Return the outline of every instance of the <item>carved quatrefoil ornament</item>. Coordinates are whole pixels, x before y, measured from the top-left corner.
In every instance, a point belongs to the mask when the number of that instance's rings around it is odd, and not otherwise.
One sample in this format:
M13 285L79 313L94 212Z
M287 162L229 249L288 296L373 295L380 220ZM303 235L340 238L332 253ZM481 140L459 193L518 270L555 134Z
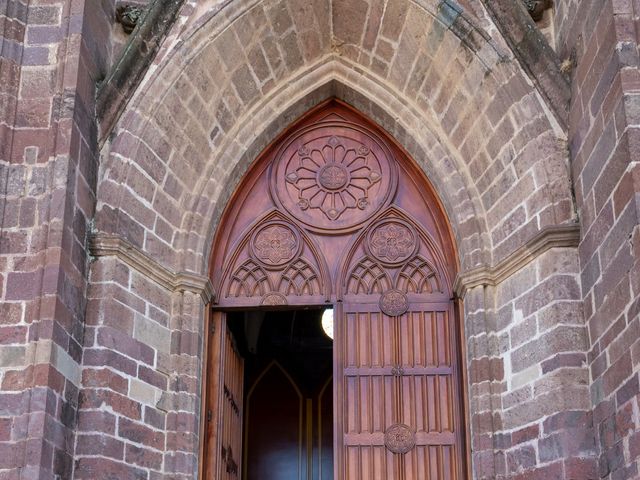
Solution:
M397 173L391 155L385 146L366 131L359 130L349 124L338 122L329 122L322 126L304 130L292 138L284 149L278 154L270 171L270 185L272 196L288 213L314 231L350 231L363 223L379 210L389 204L397 184Z
M384 440L386 448L396 454L406 454L416 446L416 436L415 431L405 424L394 424L385 431Z

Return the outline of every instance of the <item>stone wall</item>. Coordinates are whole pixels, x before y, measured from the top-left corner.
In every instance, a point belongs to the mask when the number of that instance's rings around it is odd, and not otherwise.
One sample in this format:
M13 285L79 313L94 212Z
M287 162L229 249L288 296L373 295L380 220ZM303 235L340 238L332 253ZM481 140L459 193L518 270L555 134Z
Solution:
M579 297L574 235L553 244L554 226L575 224L564 135L503 41L490 42L474 21L449 4L433 2L307 2L304 7L293 1L269 1L247 8L239 1L220 11L199 12L198 29L179 33L185 41L164 52L157 68L147 78L123 116L111 144L105 147L96 220L97 236L115 236L169 270L205 274L211 240L223 206L252 160L292 121L323 100L335 96L356 107L390 132L425 170L445 205L458 241L467 299L474 472L477 479L593 470L593 441L584 380L587 370L577 359L586 355L586 336L579 308L567 320L561 307L538 311L549 302L572 308ZM115 470L130 468L121 454L136 439L114 427L108 437L120 447L112 458L92 452L78 459L78 471L90 471L102 465ZM138 371L145 362L137 351L119 352L139 366L135 371L127 361L113 367L131 386L150 383ZM153 407L137 399L134 416L116 415L143 432L162 432L137 412ZM123 339L132 338L137 348L161 353L127 324L116 328ZM198 389L180 393L191 401L184 415L198 420ZM97 299L94 310L108 313L119 301L106 296ZM139 463L137 468L152 475L171 471L164 465ZM540 247L534 256L521 253L538 234ZM146 444L149 451L172 455L170 447ZM163 385L158 394L176 395L175 385ZM538 353L537 349L550 338L558 341ZM560 417L568 409L583 421ZM114 389L105 383L99 390L114 396ZM145 308L136 314L154 322ZM512 286L518 279L525 279L520 291ZM564 425L573 425L570 433L559 433ZM474 314L481 315L485 324L473 322ZM572 438L587 438L573 447ZM543 400L547 409L534 409ZM519 394L527 402L516 405Z
M199 395L201 372L200 356L203 312L203 298L194 292L167 288L167 283L151 273L143 273L112 252L104 256L100 246L93 249L99 256L92 265L84 341L83 367L75 454L76 466L73 479L94 479L109 475L123 479L158 478L160 471L173 479L197 477L199 420L196 414Z
M97 131L93 113L94 84L105 72L104 29L100 28L101 8L92 2L76 1L25 2L12 0L0 3L1 56L0 61L0 189L2 211L0 246L0 478L71 478L73 465L73 450L81 372L86 289L88 268L86 242L90 221L94 215L98 162Z
M294 120L325 99L336 97L354 106L389 132L427 174L448 213L461 258L457 290L464 299L473 472L475 478L634 478L639 450L637 390L638 336L638 171L634 160L636 55L635 13L627 1L557 2L557 47L561 57L575 56L569 142L550 105L478 0L466 1L480 20L448 0L287 0L187 2L153 64L100 149L93 109L95 86L112 60L112 4L77 1L42 4L0 3L0 18L4 23L0 91L0 146L4 204L0 250L0 478L96 478L105 473L122 478L194 478L198 467L204 305L211 297L207 266L217 222L238 181L256 156Z
M639 475L640 435L639 400L640 328L640 167L638 161L638 108L639 102L638 7L636 2L604 1L588 1L575 6L568 2L560 2L560 32L559 41L567 55L573 55L576 65L573 74L573 95L569 136L573 176L582 229L582 239L579 250L584 310L589 332L590 344L589 356L591 396L597 441L600 449L599 477L612 479L635 478Z

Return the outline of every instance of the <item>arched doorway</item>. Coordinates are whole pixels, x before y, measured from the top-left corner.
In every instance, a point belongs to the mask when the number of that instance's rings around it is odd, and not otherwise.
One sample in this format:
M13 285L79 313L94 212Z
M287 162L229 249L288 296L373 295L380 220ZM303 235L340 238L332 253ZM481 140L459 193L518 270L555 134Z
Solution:
M319 479L462 479L467 471L461 352L461 329L452 287L457 270L457 254L443 209L424 175L389 136L351 108L333 99L312 110L267 148L244 177L225 211L214 244L210 271L216 294L208 344L205 403L207 418L204 447L205 478L243 478L241 465L244 386L242 353L237 350L226 316L233 311L274 311L305 308L332 308L335 316L333 352L333 474ZM299 469L299 479L314 479L312 471Z

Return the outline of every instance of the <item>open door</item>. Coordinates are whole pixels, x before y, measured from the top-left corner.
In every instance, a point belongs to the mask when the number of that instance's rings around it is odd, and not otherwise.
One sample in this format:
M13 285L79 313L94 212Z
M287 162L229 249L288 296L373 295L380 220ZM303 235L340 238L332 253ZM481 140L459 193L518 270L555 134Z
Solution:
M358 239L347 256L342 285L344 291L336 332L336 411L338 418L336 445L338 460L335 473L337 480L461 480L465 475L464 440L459 376L458 328L449 280L443 267L444 258L428 234L407 215L398 209L393 208L379 217Z
M242 478L241 467L242 450L244 362L237 349L232 334L228 328L226 316L223 312L213 312L210 321L208 344L208 375L207 384L209 388L207 395L204 455L205 470L204 475L205 480L238 480Z
M356 480L454 480L462 478L463 467L459 432L458 389L455 377L456 359L453 309L448 301L437 302L412 303L410 310L397 315L383 313L377 303L347 303L343 304L342 323L337 339L341 352L337 374L343 378L338 385L339 406L342 410L342 435L337 437L337 451L340 458L336 465L336 479Z

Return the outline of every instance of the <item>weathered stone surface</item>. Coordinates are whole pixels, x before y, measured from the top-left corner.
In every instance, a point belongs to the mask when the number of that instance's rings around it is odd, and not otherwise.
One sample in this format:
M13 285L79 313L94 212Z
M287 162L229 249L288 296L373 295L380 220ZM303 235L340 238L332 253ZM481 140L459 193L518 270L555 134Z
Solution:
M571 102L566 132L549 114L548 106L564 107L564 89L554 87L547 47L525 49L538 34L523 34L530 25L490 16L499 4L519 9L518 3L470 0L460 3L365 0L275 0L193 3L169 2L177 22L162 45L157 31L173 22L148 23L152 43L132 43L143 62L117 67L124 90L111 90L106 106L122 116L110 138L99 137L95 116L95 89L124 42L112 28L112 3L70 10L67 0L54 0L45 4L0 3L0 20L8 55L0 70L0 188L3 204L0 249L0 470L21 468L28 478L191 478L196 466L203 307L200 295L180 293L147 278L144 272L111 257L90 258L85 247L92 229L120 235L166 269L204 273L216 224L240 177L263 148L302 113L335 95L370 117L397 139L436 186L458 244L460 270L500 265L543 228L580 219L582 238L579 249L563 247L535 253L508 274L468 289L465 304L473 462L475 478L635 478L639 469L638 409L640 257L638 146L638 58L632 1L556 0L554 22L558 56L571 68ZM43 438L30 438L30 448L49 452L39 457L18 455L27 440L27 426ZM153 68L134 90L157 48ZM190 431L189 441L180 442L173 430ZM501 37L500 30L524 36Z

